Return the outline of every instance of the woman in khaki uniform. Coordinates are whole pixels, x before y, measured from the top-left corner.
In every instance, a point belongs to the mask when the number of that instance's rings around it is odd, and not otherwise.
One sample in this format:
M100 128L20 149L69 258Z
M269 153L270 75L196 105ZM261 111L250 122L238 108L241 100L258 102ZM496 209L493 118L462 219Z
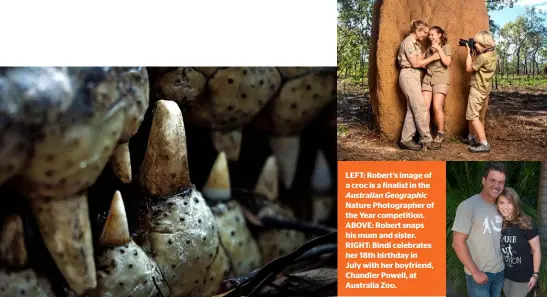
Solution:
M429 110L433 98L433 107L437 129L437 134L433 141L439 145L443 142L445 133L444 130L444 101L447 94L450 80L450 73L448 68L451 62L451 46L447 43L447 39L444 30L438 26L434 26L429 29L429 39L431 44L426 53L426 58L435 54L439 54L440 59L432 62L426 66L427 71L422 83L422 92L425 102L427 110Z
M407 109L401 136L401 145L405 148L413 150L420 150L422 146L414 142L413 138L417 131L420 135L420 141L427 149L438 149L441 147L433 142L429 128L430 116L425 104L421 90L421 73L420 68L423 68L431 62L440 59L439 53L435 53L430 57L424 59L425 55L422 51L420 41L424 40L428 33L428 25L423 21L419 20L415 20L411 22L410 33L401 43L398 54L398 61L401 68L399 79L399 84L407 100Z

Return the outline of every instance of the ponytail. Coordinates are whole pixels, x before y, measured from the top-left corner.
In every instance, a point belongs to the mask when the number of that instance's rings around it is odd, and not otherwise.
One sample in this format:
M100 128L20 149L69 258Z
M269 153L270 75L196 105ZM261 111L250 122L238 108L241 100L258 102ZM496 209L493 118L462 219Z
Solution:
M426 29L428 25L427 24L427 23L421 20L412 20L411 23L410 28L410 32L412 33L416 33L417 31L421 31Z
M444 30L438 26L434 26L430 28L430 30L434 30L438 33L441 34L439 46L442 47L447 44L447 38L446 34Z

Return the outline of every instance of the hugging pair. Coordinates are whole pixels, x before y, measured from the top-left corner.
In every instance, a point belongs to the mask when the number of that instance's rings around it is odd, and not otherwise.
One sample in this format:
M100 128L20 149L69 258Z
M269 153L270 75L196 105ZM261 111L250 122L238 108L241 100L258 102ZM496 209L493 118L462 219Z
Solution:
M401 144L405 149L418 150L422 149L422 145L429 149L440 149L445 136L444 125L444 101L449 89L450 79L450 69L452 51L443 29L437 26L429 27L424 21L414 20L411 24L410 33L401 43L398 54L398 61L401 68L399 79L399 84L407 100L407 109L401 136ZM491 34L487 31L479 31L473 38L474 42L473 49L468 48L470 43L466 43L467 54L466 65L466 71L472 73L466 113L466 119L469 125L469 136L462 140L469 145L467 149L471 152L490 152L490 146L486 138L484 127L479 114L485 100L492 90L492 80L497 64L497 56L494 49L495 43ZM429 127L430 121L430 116L429 112L432 101L438 133L433 140ZM424 53L420 43L428 36L430 45ZM417 131L420 136L421 145L412 140ZM427 72L422 81L420 68L425 68Z

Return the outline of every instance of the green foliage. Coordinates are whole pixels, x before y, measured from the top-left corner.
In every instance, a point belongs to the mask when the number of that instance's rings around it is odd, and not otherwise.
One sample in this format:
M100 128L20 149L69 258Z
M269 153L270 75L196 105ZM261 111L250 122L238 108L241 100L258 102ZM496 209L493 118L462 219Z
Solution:
M489 15L489 22L490 32L495 35L495 34L499 34L500 28L490 17Z
M337 125L337 136L342 136L347 134L348 133L348 129L347 125L341 123Z
M490 19L490 30L495 36L497 44L496 48L500 58L499 62L498 73L523 73L527 74L534 73L541 73L547 66L547 31L543 19L547 16L533 8L527 10L523 15L501 28ZM367 79L372 22L372 11L375 0L338 0L337 45L338 78L350 79L364 87ZM517 0L485 0L485 4L489 12L512 7Z
M505 8L512 8L514 4L518 1L516 0L485 0L488 12L489 11L498 11ZM490 14L489 16L489 22L490 30L493 34L497 34L501 28L490 18Z
M546 14L533 8L526 8L525 14L518 16L514 21L506 23L497 33L497 51L500 58L499 73L513 73L520 74L541 73L543 69L547 66L547 28L544 21L547 16Z
M337 45L337 51L338 69L339 77L346 78L351 77L362 83L366 80L368 58L370 46L370 38L372 23L372 15L373 1L369 0L338 0L338 25L337 30L338 34Z
M518 88L523 88L539 90L547 90L547 75L532 77L524 76L509 76L508 77L498 76L498 88L505 88L509 89L517 87Z
M452 248L452 233L451 228L454 222L457 206L463 201L482 190L482 184L481 182L486 162L447 162L447 208L446 218L447 240L447 278L452 281L455 291L459 293L463 296L467 296L464 269L456 254ZM540 162L502 162L506 166L508 173L506 185L514 188L521 197L524 212L529 215L537 222L539 222L539 215L536 210L539 188ZM547 253L543 252L541 276L540 276L543 281L541 284L543 292L547 292L547 271L545 263L547 263Z
M512 6L518 1L516 0L485 0L487 8L489 11L496 10L500 10L507 7L510 8L514 7Z

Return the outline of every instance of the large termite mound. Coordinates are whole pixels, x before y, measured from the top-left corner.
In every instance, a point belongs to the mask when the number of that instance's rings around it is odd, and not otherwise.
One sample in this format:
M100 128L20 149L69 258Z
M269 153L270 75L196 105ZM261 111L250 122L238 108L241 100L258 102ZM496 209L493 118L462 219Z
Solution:
M465 72L466 48L458 45L459 38L466 39L471 38L477 31L489 29L488 15L484 1L476 0L471 1L433 0L377 0L374 7L370 54L369 84L370 96L376 121L376 126L384 138L393 141L399 140L406 110L406 99L399 86L398 81L400 67L397 62L397 53L401 42L409 33L411 20L424 20L430 27L436 25L444 29L448 38L448 42L452 47L452 62L449 68L451 79L448 94L445 100L445 128L447 135L453 136L465 133L467 126L465 115L469 86L470 74ZM484 122L488 99L481 113L481 119Z

